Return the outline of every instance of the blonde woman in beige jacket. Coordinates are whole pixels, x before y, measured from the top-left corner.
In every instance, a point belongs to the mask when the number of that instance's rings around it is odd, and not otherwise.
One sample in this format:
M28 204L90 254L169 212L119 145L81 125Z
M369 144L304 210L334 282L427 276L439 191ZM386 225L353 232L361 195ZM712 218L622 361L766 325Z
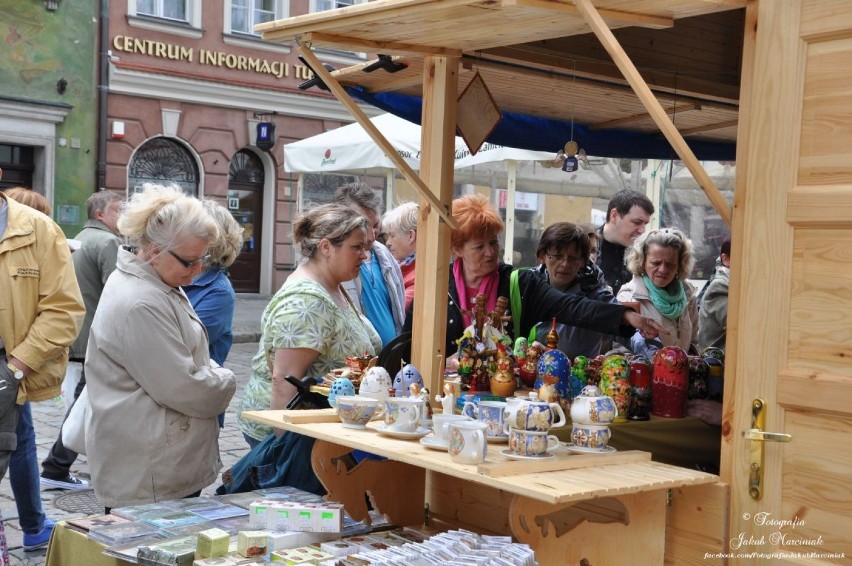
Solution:
M91 328L85 366L92 414L86 432L87 456L96 495L108 508L193 496L215 480L220 467L217 415L225 410L237 386L232 372L209 360L207 334L181 288L199 274L218 229L198 199L184 195L177 187L148 186L133 196L118 221L118 228L135 250L120 249L116 269L108 279Z

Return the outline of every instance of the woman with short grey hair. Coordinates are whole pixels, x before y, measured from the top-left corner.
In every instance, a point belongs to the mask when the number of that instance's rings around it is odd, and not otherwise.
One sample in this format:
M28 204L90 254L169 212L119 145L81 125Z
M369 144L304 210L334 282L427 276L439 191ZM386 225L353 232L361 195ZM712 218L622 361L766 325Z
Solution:
M237 387L233 373L210 359L206 331L181 288L202 271L211 242L218 236L218 228L200 201L176 188L147 184L142 191L133 195L117 222L118 229L134 247L119 250L116 268L107 281L90 329L85 368L92 413L86 431L86 447L95 493L108 509L196 495L214 481L220 468L217 414L224 412Z
M385 213L382 222L382 229L386 236L385 244L399 264L402 273L405 292L405 304L406 310L414 298L416 240L420 206L414 202L405 202Z
M616 297L620 303L637 303L641 314L654 320L663 326L669 333L652 339L637 331L631 339L631 349L636 353L651 356L662 346L677 346L687 351L697 352L698 330L698 311L695 298L696 290L687 280L693 266L694 259L692 242L677 228L664 228L649 231L638 237L626 253L627 267L633 275L632 280L623 286Z

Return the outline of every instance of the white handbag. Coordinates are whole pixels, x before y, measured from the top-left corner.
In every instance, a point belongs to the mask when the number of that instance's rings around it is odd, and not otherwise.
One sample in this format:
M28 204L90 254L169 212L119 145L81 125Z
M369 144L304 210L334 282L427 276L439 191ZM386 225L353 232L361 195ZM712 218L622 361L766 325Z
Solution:
M85 440L87 423L89 419L91 410L89 401L88 388L84 386L78 398L71 409L62 425L61 434L63 445L67 448L82 455L86 455L86 444Z

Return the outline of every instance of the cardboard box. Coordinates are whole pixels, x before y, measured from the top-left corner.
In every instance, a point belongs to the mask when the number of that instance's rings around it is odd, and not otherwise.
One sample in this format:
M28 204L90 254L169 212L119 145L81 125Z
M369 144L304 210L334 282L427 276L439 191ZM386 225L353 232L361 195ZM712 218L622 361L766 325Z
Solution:
M198 533L198 537L195 555L195 558L210 558L223 556L228 554L230 537L229 533L219 528L212 528Z
M264 531L242 531L238 533L237 546L237 553L242 556L247 558L267 555L267 533Z
M294 531L332 533L338 533L342 530L344 511L342 504L328 502L317 504L279 501L281 502L266 502L267 524L269 529L275 531ZM260 514L260 505L256 512Z

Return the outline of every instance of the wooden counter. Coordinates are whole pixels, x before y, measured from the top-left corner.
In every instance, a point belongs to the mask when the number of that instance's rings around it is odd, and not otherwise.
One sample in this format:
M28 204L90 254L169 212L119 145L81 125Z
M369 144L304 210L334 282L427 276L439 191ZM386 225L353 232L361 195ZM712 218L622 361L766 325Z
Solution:
M664 560L668 495L672 491L688 494L691 489L717 485L718 476L652 461L647 452L627 451L596 455L574 454L560 448L552 459L536 461L512 460L499 453L508 446L490 443L485 463L477 465L455 464L445 452L428 449L415 440L402 440L379 434L371 423L366 430L345 428L337 421L332 409L308 414L298 411L259 411L242 413L245 418L326 441L317 443L312 460L318 476L336 500L363 501L365 494L395 521L394 515L411 518L424 516L444 527L464 527L481 532L510 535L534 547L540 564L578 564L584 559L593 564L617 563L662 564ZM354 448L388 458L389 462L365 461L348 471L337 463L337 455ZM714 535L707 552L719 552ZM343 491L363 491L350 498L344 496ZM356 474L362 464L371 468L367 473ZM707 564L696 550L695 563ZM624 558L642 556L639 562ZM354 518L358 516L343 502ZM378 501L387 490L384 501Z

